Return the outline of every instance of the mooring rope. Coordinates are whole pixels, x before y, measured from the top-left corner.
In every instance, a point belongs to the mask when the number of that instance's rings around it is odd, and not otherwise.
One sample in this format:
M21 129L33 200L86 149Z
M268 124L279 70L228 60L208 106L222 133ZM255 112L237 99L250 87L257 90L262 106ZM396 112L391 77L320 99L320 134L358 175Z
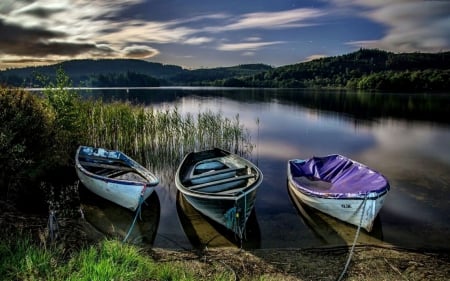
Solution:
M224 215L226 222L226 227L234 232L238 236L240 244L240 248L242 248L243 241L245 233L245 228L247 208L247 202L246 193L242 191L239 193L243 193L244 199L244 207L243 212L239 209L238 199L235 200L235 206L226 211ZM242 228L240 225L240 219L244 220L244 225ZM243 215L243 216L241 219L241 215Z
M360 220L355 236L349 255L347 261L343 270L337 281L341 281L347 271L349 265L354 252L355 247L357 240L359 236L360 231L362 224L365 211L365 207L367 200L368 196L368 192L367 194L365 194L364 200L362 204L362 212Z
M123 243L125 243L129 237L135 225L138 215L141 219L141 209L142 205L144 202L144 195L146 187L146 185L145 184L141 192L139 201L133 221L124 239L123 238Z
M245 234L246 223L247 213L247 194L245 192L241 191L244 195L244 205L243 216L244 224L242 230L239 225L240 247L242 250L244 236Z

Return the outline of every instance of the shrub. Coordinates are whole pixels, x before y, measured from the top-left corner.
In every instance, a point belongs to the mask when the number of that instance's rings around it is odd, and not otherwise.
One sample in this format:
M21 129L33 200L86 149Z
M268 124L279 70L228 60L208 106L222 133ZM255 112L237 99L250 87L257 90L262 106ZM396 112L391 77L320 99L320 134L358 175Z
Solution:
M13 200L25 187L25 183L42 175L45 169L45 163L43 160L49 152L48 149L51 143L52 127L52 122L48 111L45 105L41 99L21 89L12 89L0 88L0 194L0 198L7 200Z

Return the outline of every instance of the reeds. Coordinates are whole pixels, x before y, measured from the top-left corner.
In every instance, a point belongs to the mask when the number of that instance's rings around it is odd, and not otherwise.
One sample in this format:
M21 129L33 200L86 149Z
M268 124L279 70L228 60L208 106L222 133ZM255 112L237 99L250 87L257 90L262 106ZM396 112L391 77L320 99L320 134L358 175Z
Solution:
M80 116L84 121L86 140L88 145L120 150L131 156L144 165L155 169L176 166L186 153L215 147L219 147L244 156L249 155L253 148L248 132L240 122L238 114L232 119L225 117L221 114L210 111L200 112L195 115L191 113L182 115L177 108L165 109L155 109L151 107L139 106L123 102L105 103L101 101L86 101Z

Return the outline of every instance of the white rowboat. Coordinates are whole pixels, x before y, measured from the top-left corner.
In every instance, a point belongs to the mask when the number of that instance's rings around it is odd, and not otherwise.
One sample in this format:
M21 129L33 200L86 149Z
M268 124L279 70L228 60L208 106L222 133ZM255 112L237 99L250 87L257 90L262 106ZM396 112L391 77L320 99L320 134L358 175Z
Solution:
M80 146L77 151L75 161L76 171L79 178L83 185L94 193L123 207L134 211L138 208L139 204L146 200L152 193L155 187L159 182L157 177L131 158L120 151L110 150L85 146Z

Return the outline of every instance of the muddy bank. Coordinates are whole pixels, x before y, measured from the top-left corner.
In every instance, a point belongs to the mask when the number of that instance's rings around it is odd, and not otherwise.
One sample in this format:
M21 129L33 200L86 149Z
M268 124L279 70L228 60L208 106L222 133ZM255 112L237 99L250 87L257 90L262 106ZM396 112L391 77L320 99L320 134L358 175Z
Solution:
M264 249L245 251L230 248L212 249L200 252L186 251L177 251L162 249L152 249L148 251L155 261L162 262L183 262L190 267L198 267L202 272L220 266L224 266L234 273L237 280L244 280L248 278L264 277L270 280L336 280L341 274L348 257L348 247L337 247L336 248L302 249ZM391 248L382 248L374 246L361 246L356 248L351 262L343 280L447 280L450 275L450 261L448 253L421 253Z

